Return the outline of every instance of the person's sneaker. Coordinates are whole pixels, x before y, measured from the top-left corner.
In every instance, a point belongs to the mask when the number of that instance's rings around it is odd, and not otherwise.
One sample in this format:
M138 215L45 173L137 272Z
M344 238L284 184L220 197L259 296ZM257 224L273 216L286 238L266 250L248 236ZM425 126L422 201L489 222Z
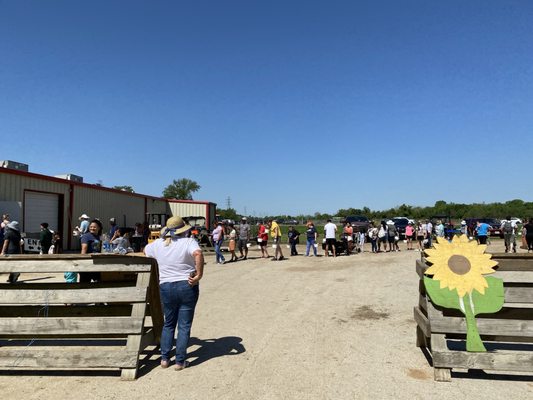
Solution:
M286 258L282 256L277 260L280 261L281 261L285 259Z
M169 367L170 364L168 360L161 360L160 364L161 366L161 368L165 369Z
M176 363L176 364L174 368L176 371L180 371L189 366L189 362L187 361L186 361L182 364Z

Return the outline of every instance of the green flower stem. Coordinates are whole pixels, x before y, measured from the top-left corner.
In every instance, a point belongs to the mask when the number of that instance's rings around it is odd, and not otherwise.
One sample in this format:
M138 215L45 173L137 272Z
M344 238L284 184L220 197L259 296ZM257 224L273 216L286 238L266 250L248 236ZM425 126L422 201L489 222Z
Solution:
M465 314L467 327L467 334L466 347L467 351L472 352L485 352L487 351L481 339L479 334L475 317L469 299L467 299L464 303Z

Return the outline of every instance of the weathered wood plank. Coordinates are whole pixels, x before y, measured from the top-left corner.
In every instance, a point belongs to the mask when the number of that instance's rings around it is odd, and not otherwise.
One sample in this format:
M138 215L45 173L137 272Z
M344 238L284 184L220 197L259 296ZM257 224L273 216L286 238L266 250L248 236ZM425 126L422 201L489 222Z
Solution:
M431 336L431 332L430 323L428 319L422 312L419 307L414 307L414 317L415 321L420 329L421 329L426 337L430 337Z
M143 317L89 317L83 318L69 317L63 318L48 317L44 318L0 318L0 337L23 335L35 335L35 337L42 335L60 335L64 333L79 335L114 334L132 334L136 333L141 334L143 325Z
M435 367L474 369L526 372L533 372L533 353L529 352L515 352L499 350L498 352L475 353L460 351L436 351L432 353L433 363Z
M133 287L122 287L118 288L103 288L70 290L36 290L26 289L14 291L8 290L0 290L0 304L45 304L100 303L127 302L145 302L146 298L147 288Z
M504 298L506 303L533 303L533 287L519 287L513 286L511 287L504 287L504 291L505 295Z
M447 346L446 342L445 335L432 333L430 341L431 341L431 351L432 357L434 360L434 353L447 352ZM444 366L436 365L433 361L434 373L434 381L449 382L451 381L451 368L441 368Z
M476 318L478 330L480 335L494 335L514 337L529 337L533 338L533 321L516 320L506 319L490 319ZM430 318L431 330L434 333L453 333L466 334L466 322L465 318L451 317L442 317L440 318Z
M76 368L105 368L109 367L126 368L130 368L136 366L138 356L137 352L127 351L123 349L117 350L112 350L108 348L104 350L100 350L83 348L70 348L66 349L54 348L49 350L45 350L28 347L24 347L19 349L9 348L0 348L0 367L7 367L12 368L21 367L44 368L65 368L69 369Z
M0 263L0 273L9 273L13 272L28 273L60 273L68 271L73 272L103 272L107 271L112 272L149 272L151 268L151 263L139 264L130 264L104 263L96 264L90 259L81 260L75 259L73 260L54 260L37 262L34 260L19 260L8 262L10 260L2 260L6 262Z
M130 304L109 304L107 305L78 306L74 305L69 306L61 305L51 305L45 310L43 306L42 305L34 306L26 306L22 305L14 306L4 306L0 307L0 318L13 317L20 317L18 318L44 316L45 311L49 317L72 317L119 316L130 316L132 305Z
M148 312L151 318L152 326L153 326L155 343L159 344L163 325L164 321L159 288L159 277L158 266L156 262L152 269L150 277L149 285L149 289Z
M489 275L498 278L503 279L504 283L526 283L533 284L533 271L514 271L498 270L493 274Z
M142 322L142 329L139 334L133 334L128 336L126 347L126 350L137 354L141 351L142 337L142 330L144 329L144 318L146 314L146 302L133 304L131 317L136 318L140 318ZM138 356L135 365L133 369L123 369L121 372L121 380L133 380L137 377L138 363ZM137 288L145 288L149 285L150 279L150 275L146 274L139 274L137 278Z

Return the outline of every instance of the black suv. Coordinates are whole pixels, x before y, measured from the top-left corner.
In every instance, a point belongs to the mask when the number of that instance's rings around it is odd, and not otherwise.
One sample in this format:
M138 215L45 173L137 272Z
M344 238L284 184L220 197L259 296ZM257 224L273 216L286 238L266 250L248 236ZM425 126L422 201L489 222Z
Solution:
M344 219L343 224L350 223L353 228L354 228L354 232L357 231L362 232L366 232L370 223L369 219L367 217L363 216L349 216Z
M409 219L400 217L398 218L393 218L392 220L394 223L398 232L400 238L405 238L405 232L406 228L409 223Z

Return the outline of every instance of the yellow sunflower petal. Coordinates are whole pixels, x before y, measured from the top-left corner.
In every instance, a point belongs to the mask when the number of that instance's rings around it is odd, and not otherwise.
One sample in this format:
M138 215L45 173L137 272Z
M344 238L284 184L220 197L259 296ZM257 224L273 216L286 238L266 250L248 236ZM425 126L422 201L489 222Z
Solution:
M425 274L432 275L434 280L438 280L441 288L448 288L451 290L457 290L458 295L462 297L471 292L475 289L480 293L484 294L485 289L488 285L483 275L495 272L493 268L497 265L497 261L491 260L491 254L485 253L486 245L478 245L476 241L470 241L465 235L454 237L451 242L443 238L437 238L437 243L434 244L434 248L426 250L427 256L427 260L433 264L425 270Z

